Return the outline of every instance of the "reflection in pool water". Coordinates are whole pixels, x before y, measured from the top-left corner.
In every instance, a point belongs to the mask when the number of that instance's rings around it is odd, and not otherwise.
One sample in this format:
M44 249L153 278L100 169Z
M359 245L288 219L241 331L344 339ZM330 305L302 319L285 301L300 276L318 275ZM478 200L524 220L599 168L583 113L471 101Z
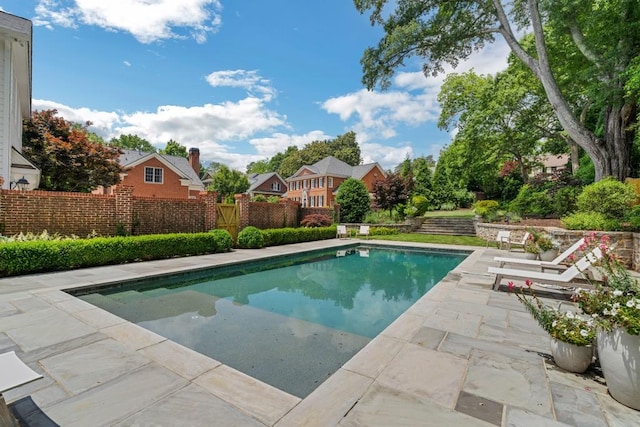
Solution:
M132 284L80 296L87 301L117 315L299 397L305 397L378 334L465 258L468 254L401 250L373 247L360 247L304 255L248 265L239 265Z

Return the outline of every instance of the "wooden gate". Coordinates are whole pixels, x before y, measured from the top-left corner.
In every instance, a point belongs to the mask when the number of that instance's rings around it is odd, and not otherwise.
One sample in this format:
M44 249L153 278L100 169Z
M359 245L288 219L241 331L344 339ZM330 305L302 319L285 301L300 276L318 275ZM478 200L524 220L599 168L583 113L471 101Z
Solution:
M226 230L230 233L234 240L234 243L237 239L238 230L239 222L239 206L235 204L217 204L216 229L222 229Z

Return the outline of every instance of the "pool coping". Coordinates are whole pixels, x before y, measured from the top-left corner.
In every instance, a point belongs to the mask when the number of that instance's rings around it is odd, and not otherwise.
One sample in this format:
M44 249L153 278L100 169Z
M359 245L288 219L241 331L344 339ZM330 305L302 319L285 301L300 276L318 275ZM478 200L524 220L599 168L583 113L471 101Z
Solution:
M409 346L414 352L417 347L415 341L416 332L428 324L430 312L454 292L485 300L494 296L500 299L508 300L489 290L491 278L482 262L492 250L483 248L368 240L332 240L268 248L259 251L241 250L230 253L103 267L65 272L0 279L0 309L3 303L17 307L35 305L44 311L54 309L60 311L92 332L76 339L94 342L108 340L119 344L127 351L143 357L149 362L133 373L167 370L175 377L170 388L141 406L123 409L123 415L109 421L122 422L135 418L137 413L146 414L158 402L194 384L209 393L216 402L222 401L233 411L239 412L262 425L292 426L307 425L350 425L345 419L362 416L367 407L366 397L379 391L381 377ZM204 264L226 265L322 248L335 248L361 244L372 244L386 246L469 251L469 255L445 277L305 399L295 397L225 366L220 363L67 294L66 289L124 282L134 277L175 273L186 268L202 269ZM68 344L72 339L44 348L22 348L14 343L18 354L34 369L47 377L46 382L36 382L5 394L8 403L31 394L44 412L63 425L72 425L83 416L98 419L106 414L98 409L95 400L102 385L74 394L61 397L59 389L65 386L46 369L46 362L57 355L66 353L65 345L76 348L83 343ZM435 414L444 408L447 416L466 422L475 420L436 396ZM482 285L472 284L472 290L457 288L462 277L472 277ZM460 396L462 384L447 384L447 397ZM0 328L0 332L12 337L12 332L25 329ZM416 398L415 392L400 399L403 403L411 402ZM39 311L22 308L14 317L33 311L36 316ZM423 404L435 398L418 394L418 398ZM127 378L121 377L110 382L124 382ZM515 304L513 310L521 313L522 309Z

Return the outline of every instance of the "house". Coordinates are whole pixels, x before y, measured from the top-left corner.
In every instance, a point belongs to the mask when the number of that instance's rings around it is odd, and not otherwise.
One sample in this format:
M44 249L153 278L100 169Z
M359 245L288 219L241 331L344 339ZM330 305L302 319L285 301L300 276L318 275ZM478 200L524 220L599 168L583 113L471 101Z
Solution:
M286 197L301 203L303 207L332 207L338 187L348 178L355 178L363 181L368 190L372 192L375 181L385 179L385 173L378 163L373 163L362 165L352 166L332 156L329 156L312 165L304 165L294 174L286 180L288 188Z
M287 185L284 179L276 172L260 174L255 173L248 176L250 186L246 193L252 198L258 195L262 195L266 197L275 196L282 197L287 191Z
M530 175L534 176L538 174L549 175L559 172L566 169L571 166L569 164L570 158L568 154L561 154L557 155L549 154L544 154L536 157L533 161L534 165L531 169Z
M32 68L32 24L29 20L0 11L0 175L3 179L2 189L20 189L24 190L38 188L40 180L40 171L27 159L22 154L22 120L29 118L31 114Z
M133 150L122 150L118 160L124 171L121 175L121 181L118 185L125 185L133 187L133 196L183 199L196 198L201 191L205 191L205 188L199 177L199 150L192 147L189 151L189 158L159 154L155 152L144 152ZM95 194L113 194L113 187L101 188L94 191Z

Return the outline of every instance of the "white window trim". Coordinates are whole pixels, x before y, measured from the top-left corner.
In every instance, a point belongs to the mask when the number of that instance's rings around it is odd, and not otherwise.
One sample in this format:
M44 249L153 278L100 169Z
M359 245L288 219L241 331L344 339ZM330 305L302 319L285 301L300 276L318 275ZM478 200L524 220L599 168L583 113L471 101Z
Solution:
M154 184L163 184L164 178L164 169L162 168L145 166L144 173L144 181L145 183ZM149 169L153 170L152 174L153 176L153 180L151 181L147 180L147 170ZM155 180L156 178L156 171L160 170L160 178L161 178L159 182Z

